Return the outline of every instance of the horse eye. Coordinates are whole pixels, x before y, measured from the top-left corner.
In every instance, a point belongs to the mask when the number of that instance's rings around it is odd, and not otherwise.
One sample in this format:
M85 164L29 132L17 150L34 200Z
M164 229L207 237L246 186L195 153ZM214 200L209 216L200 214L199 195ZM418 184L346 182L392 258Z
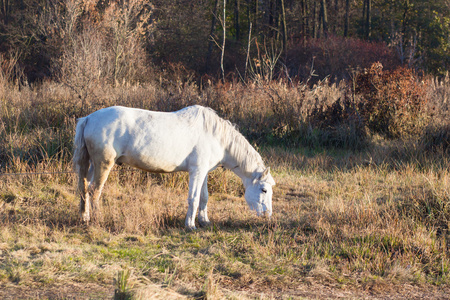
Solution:
M261 189L262 193L267 193L267 189L263 188Z

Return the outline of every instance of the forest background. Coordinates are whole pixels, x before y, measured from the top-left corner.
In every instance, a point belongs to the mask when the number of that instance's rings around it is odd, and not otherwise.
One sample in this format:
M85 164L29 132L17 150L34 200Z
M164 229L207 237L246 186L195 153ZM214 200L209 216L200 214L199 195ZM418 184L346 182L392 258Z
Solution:
M2 0L0 4L1 35L0 52L13 57L30 83L60 76L64 68L58 62L81 42L82 36L98 47L108 48L117 63L106 80L142 80L143 72L137 72L134 78L120 72L121 64L136 62L142 69L150 67L149 62L156 68L166 67L170 64L178 64L200 76L206 74L216 77L220 70L221 49L224 35L227 41L224 50L223 67L225 74L245 77L252 61L263 56L277 65L272 76L283 76L305 80L314 68L318 77L347 78L352 69L369 67L371 63L379 61L388 69L403 65L437 75L445 75L449 62L448 50L450 41L449 4L447 0L420 1L356 0L308 1L279 0L257 1L246 0L210 1L111 1ZM132 41L134 46L128 49L124 46Z

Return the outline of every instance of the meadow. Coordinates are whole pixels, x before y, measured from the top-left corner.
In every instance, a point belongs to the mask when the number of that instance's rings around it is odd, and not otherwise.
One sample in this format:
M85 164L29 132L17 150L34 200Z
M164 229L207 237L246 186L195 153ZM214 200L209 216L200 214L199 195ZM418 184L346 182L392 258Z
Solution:
M31 87L3 78L0 83L0 294L3 299L112 299L209 299L410 298L448 298L450 278L449 232L450 218L450 176L448 111L449 79L427 79L427 85L419 86L419 81L398 81L406 95L418 95L420 101L397 103L394 110L384 111L387 97L398 90L351 89L347 82L333 83L326 80L313 84L255 80L248 82L200 83L188 80L157 80L151 83L88 86L83 93L64 83L46 82ZM115 166L102 195L104 221L97 226L85 226L79 219L79 203L76 187L76 175L71 172L72 141L76 119L100 108L112 105L122 105L155 110L171 111L192 104L211 106L221 116L236 123L241 132L255 145L272 171L277 184L274 188L273 216L270 220L258 218L247 208L240 179L228 170L218 169L211 174L209 212L212 226L192 232L184 230L184 219L187 207L187 174L150 174L123 166ZM370 107L359 105L368 96L379 101ZM397 122L386 122L385 115L391 116ZM390 80L402 77L390 72ZM410 109L416 102L421 111ZM372 122L361 123L361 115ZM363 76L359 86L364 88Z

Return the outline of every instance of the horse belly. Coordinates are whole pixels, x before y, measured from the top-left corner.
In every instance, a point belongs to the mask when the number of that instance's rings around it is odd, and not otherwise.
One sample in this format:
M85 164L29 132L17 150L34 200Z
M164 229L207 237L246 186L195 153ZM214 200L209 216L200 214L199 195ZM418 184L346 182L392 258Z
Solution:
M142 144L136 143L127 148L121 156L117 160L117 162L126 164L148 171L161 173L181 171L187 171L189 158L192 154L194 146L187 141L183 141L183 138L177 139L175 138L163 140L155 139L154 135L152 139L148 143Z
M158 173L167 173L179 171L183 171L186 169L183 162L180 163L172 159L173 160L163 157L157 158L153 156L142 156L144 155L134 156L122 155L117 159L116 163L124 163L129 165L146 171Z

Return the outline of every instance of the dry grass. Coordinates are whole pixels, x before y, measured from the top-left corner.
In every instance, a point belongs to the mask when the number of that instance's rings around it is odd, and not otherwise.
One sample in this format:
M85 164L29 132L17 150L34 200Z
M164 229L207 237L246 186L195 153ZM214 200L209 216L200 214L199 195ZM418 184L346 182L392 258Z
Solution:
M168 297L205 297L209 299L250 297L313 296L299 291L303 285L331 286L335 292L357 291L366 295L383 295L405 284L419 287L418 293L428 289L436 296L442 295L435 287L445 291L449 283L450 259L447 252L449 187L448 160L443 167L431 160L426 168L396 160L392 163L366 164L368 153L341 157L324 153L308 157L298 153L270 148L262 152L272 167L278 184L275 189L274 216L270 221L257 218L247 208L233 174L220 170L211 177L234 188L222 190L217 182L211 190L210 211L213 227L191 233L185 232L183 222L186 210L187 177L178 175L149 175L136 170L113 173L105 189L103 200L105 223L100 226L85 228L78 220L78 201L74 191L74 175L2 178L1 186L0 283L11 285L43 287L72 282L93 283L110 286L121 270L133 270L128 285L130 296L137 298L153 295Z
M210 217L213 223L212 227L192 232L184 231L184 219L187 207L187 174L153 175L118 166L108 180L102 199L104 222L97 227L85 227L78 218L78 199L76 195L74 174L0 176L0 296L15 295L19 297L82 297L75 290L102 298L111 298L117 288L116 298L125 297L264 299L296 297L316 298L353 297L445 297L449 286L450 259L448 252L450 210L449 205L449 162L445 139L412 141L387 141L375 136L363 152L321 147L316 129L304 127L317 102L334 101L342 95L344 86L325 84L311 88L303 85L291 86L281 83L244 85L240 83L199 88L192 82L173 84L161 81L157 84L100 86L83 103L66 87L50 82L31 88L3 82L0 92L0 167L2 172L56 172L71 169L72 137L76 118L101 107L118 104L151 109L171 110L195 103L211 106L241 126L241 131L262 145L260 151L274 173L277 184L274 190L274 217L269 220L257 218L247 209L240 180L229 171L217 170L210 175ZM313 147L300 147L293 140L306 133ZM65 293L44 294L61 286L68 287ZM446 126L442 118L436 125Z

